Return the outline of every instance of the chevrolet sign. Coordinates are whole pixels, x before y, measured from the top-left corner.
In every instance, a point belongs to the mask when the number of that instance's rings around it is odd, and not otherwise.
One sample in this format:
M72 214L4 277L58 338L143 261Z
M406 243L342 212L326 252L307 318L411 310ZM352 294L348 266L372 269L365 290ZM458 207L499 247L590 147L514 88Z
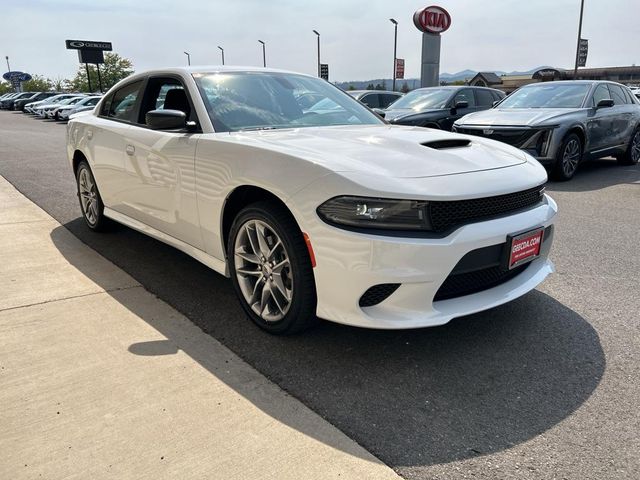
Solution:
M66 49L87 50L93 50L110 51L112 50L112 46L111 42L86 41L74 40L66 40Z

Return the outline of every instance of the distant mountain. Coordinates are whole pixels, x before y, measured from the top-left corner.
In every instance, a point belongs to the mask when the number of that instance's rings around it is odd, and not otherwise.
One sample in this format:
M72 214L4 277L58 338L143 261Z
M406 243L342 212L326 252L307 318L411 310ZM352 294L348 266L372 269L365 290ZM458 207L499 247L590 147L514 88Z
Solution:
M367 89L367 87L373 85L374 89L378 85L383 86L387 89L391 89L392 79L387 78L385 79L376 79L361 81L336 82L336 85L345 90L351 88L358 90ZM479 71L469 69L454 73L441 73L439 78L441 82L451 83L453 82L469 80L475 76ZM538 67L524 71L501 71L481 70L492 72L499 76L508 75L529 75L540 69L553 68L548 66L540 66ZM420 82L419 78L412 78L402 80L396 79L396 89L400 89L406 81L409 88L413 89L418 87Z

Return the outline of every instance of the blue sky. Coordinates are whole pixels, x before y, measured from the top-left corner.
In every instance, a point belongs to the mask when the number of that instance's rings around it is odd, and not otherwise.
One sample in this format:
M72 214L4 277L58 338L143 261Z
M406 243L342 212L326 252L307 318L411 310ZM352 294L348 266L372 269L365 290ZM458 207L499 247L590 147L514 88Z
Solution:
M0 56L9 55L12 69L52 77L73 75L78 65L76 52L65 50L64 39L111 41L116 52L132 60L137 70L187 63L183 51L190 51L193 64L216 64L220 62L219 44L225 48L226 64L259 65L263 62L259 38L266 42L268 66L310 73L316 73L316 37L311 31L316 28L321 34L322 62L330 64L330 80L341 81L391 77L393 52L393 26L388 20L391 16L399 21L398 56L406 58L406 77L419 76L421 33L412 25L412 14L418 8L434 4L444 6L452 16L452 26L442 37L441 72L453 72L468 68L479 70L520 70L538 66L573 67L580 0L444 0L439 2L398 0L318 0L311 2L288 0L195 0L189 1L146 0L128 1L34 0L28 1L0 0ZM587 67L640 64L640 0L586 0L583 36L591 41Z

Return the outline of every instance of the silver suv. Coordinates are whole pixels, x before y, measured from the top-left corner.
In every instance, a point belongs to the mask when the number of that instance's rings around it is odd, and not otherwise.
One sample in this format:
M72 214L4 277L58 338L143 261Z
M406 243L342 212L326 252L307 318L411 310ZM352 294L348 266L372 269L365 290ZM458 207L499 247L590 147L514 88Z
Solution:
M454 130L460 133L483 136L504 142L522 149L550 168L553 178L560 180L568 180L573 177L581 161L608 156L615 156L622 165L634 165L640 160L640 103L627 87L614 82L598 81L560 81L532 84L520 88L491 109L466 115L454 123Z

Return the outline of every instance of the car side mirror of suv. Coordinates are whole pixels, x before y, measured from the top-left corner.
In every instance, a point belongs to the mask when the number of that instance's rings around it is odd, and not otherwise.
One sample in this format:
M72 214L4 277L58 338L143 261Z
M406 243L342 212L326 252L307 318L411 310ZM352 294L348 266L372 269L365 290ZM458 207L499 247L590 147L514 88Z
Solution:
M603 99L599 101L596 107L597 108L606 108L614 106L614 104L615 104L613 99Z
M459 101L455 103L455 104L451 109L451 113L454 114L456 113L458 109L463 109L468 108L468 102L466 101Z
M152 110L146 113L145 117L145 121L148 127L154 130L167 130L182 129L187 126L187 118L184 112L177 110L171 110Z

